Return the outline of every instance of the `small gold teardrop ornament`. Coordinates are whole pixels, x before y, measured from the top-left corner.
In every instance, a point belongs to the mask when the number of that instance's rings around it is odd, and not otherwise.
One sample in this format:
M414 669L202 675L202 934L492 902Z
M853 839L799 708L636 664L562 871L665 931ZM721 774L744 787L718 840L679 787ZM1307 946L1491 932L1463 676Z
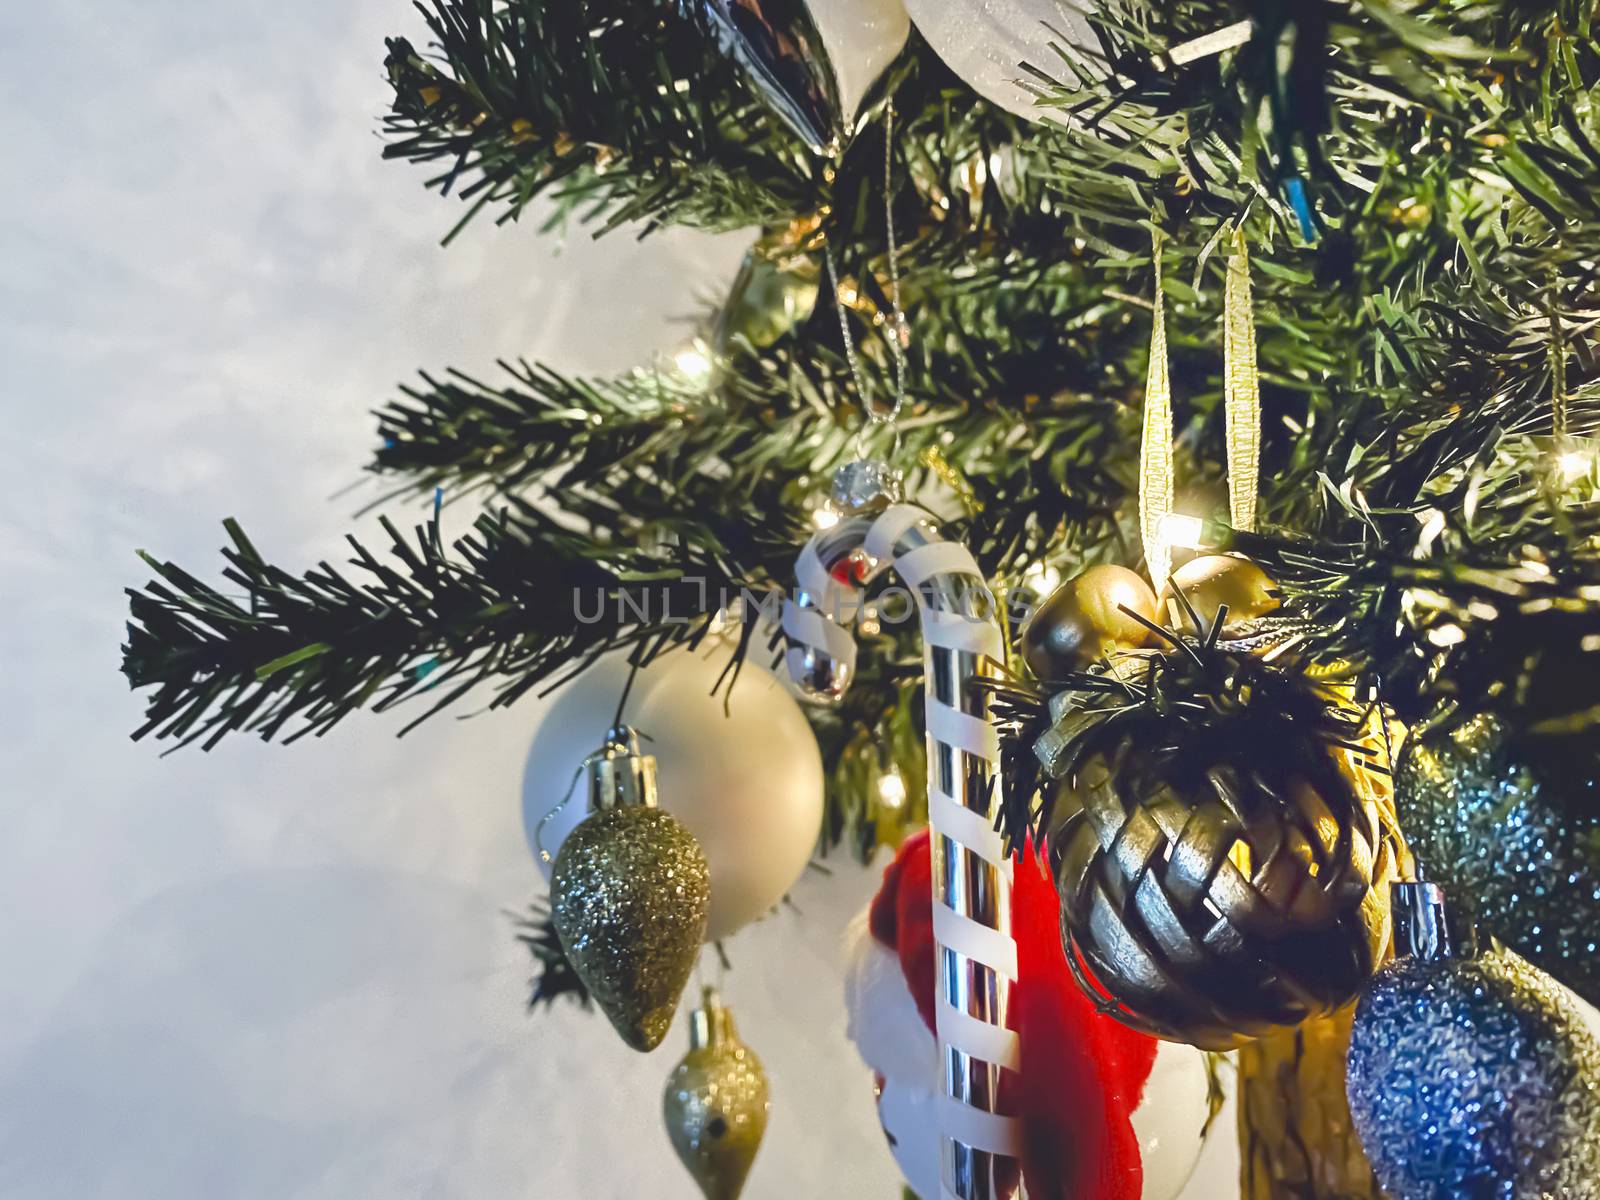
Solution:
M756 1054L738 1038L730 1011L720 1003L714 990L706 988L701 1005L691 1016L691 1048L669 1075L663 1098L663 1118L675 1150L707 1200L738 1200L764 1134L770 1105L767 1076Z

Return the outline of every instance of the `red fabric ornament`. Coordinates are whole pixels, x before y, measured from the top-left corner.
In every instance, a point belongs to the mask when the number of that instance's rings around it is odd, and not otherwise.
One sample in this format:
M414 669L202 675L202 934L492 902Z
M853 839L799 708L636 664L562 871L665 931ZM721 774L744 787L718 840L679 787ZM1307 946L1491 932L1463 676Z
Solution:
M1052 880L1031 847L1014 860L1013 933L1017 943L1020 980L1012 994L1012 1021L1025 1047L1021 1071L1004 1090L1006 1107L1024 1120L1024 1174L1030 1196L1038 1200L1140 1200L1143 1184L1139 1145L1130 1118L1141 1097L1156 1056L1157 1041L1098 1013L1073 980L1061 949L1059 903ZM884 885L872 903L869 920L872 937L897 953L907 985L929 1030L934 1029L935 977L929 834L925 831L907 840L885 872Z

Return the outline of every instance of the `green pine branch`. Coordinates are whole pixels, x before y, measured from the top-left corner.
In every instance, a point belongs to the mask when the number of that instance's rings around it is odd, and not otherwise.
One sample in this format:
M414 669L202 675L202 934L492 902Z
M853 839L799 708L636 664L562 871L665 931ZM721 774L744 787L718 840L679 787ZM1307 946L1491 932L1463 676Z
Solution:
M418 5L433 35L432 55L421 54L404 38L390 39L386 66L395 96L385 124L386 157L443 167L430 184L470 204L460 226L485 209L499 209L501 221L515 219L537 198L551 198L560 212L580 212L609 229L633 221L676 221L717 229L774 221L806 205L819 164L774 120L701 28L668 0L569 0L435 0Z
M251 731L266 740L324 734L353 710L383 711L413 699L423 706L402 733L482 686L492 686L491 707L501 706L613 650L630 649L644 661L667 645L701 640L708 630L720 597L737 600L741 586L759 584L736 565L741 546L663 543L654 553L621 544L600 551L528 505L512 504L478 519L473 532L446 548L436 522L417 527L410 538L384 519L391 546L382 558L351 537L352 559L340 568L325 562L300 575L267 562L232 520L223 578L237 591L226 591L145 554L158 579L134 591L123 668L133 688L150 688L144 723L135 734L212 747L231 731ZM604 618L580 621L578 605ZM638 590L649 585L649 608Z
M1581 608L1595 549L1586 508L1570 517L1512 485L1534 468L1523 439L1552 430L1552 396L1568 396L1573 433L1593 432L1595 263L1600 260L1600 65L1585 3L1495 5L1454 0L1326 5L1327 42L1294 50L1326 56L1317 86L1278 78L1275 42L1163 69L1159 51L1237 20L1238 6L1218 0L1099 6L1106 64L1037 64L1040 95L1077 118L1069 128L1024 124L975 99L915 36L888 79L898 116L886 193L882 119L869 120L829 170L797 146L699 26L666 3L436 0L431 58L392 41L389 156L442 165L435 184L510 219L541 197L555 217L761 227L754 255L818 289L822 245L831 244L856 297L850 317L869 396L889 395L884 211L893 212L913 330L901 457L962 499L960 530L997 583L1013 582L1034 561L1138 560L1130 538L1151 299L1150 226L1163 231L1182 503L1212 517L1223 508L1221 301L1227 230L1242 221L1252 252L1264 411L1263 512L1292 550L1264 548L1303 610L1316 616L1315 647L1426 691L1437 684L1431 630L1395 607L1440 580L1452 619L1489 602L1459 581L1518 580L1531 547L1577 590L1530 586L1516 603ZM460 372L425 376L382 408L376 468L403 490L478 488L512 502L448 556L425 529L382 562L358 546L353 581L326 566L301 576L267 565L236 532L227 595L167 563L135 600L126 669L152 695L146 733L213 744L230 729L319 734L351 710L493 685L498 703L583 666L596 652L681 636L644 621L576 631L536 595L548 579L615 590L644 575L784 583L832 468L852 455L861 409L824 283L818 301L758 334L738 312L773 313L740 285L705 331L717 363L708 383L650 372L587 381L519 362L494 381ZM857 722L894 710L916 650L904 638L869 647ZM1307 243L1285 188L1297 176L1309 187L1322 229ZM1449 537L1419 538L1430 511L1442 511ZM830 756L849 743L842 725L827 734Z

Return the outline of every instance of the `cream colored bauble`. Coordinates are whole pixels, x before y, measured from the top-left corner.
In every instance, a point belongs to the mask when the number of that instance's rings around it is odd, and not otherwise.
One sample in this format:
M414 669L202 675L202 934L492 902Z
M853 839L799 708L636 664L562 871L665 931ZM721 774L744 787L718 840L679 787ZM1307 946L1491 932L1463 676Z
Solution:
M822 39L836 79L845 126L852 125L864 95L905 46L911 23L902 0L808 0L808 9Z
M776 906L806 867L816 847L823 813L823 769L818 745L798 704L773 675L747 660L731 690L712 691L732 651L726 643L669 651L637 674L623 720L648 739L641 748L658 759L659 806L679 819L699 841L710 867L711 893L707 940L723 939ZM539 856L540 843L553 859L566 835L586 816L582 779L572 793L572 800L539 828L544 817L560 804L585 757L599 746L614 720L630 668L621 654L600 661L555 693L533 739L524 773L523 810L528 841L547 880L551 866Z
M1017 116L1034 121L1059 121L1056 111L1037 107L1034 94L1021 81L1037 86L1039 81L1021 66L1025 62L1060 80L1071 76L1056 47L1096 49L1099 41L1084 12L1094 7L1093 0L1080 0L1076 4L1063 0L905 0L905 6L920 34L953 72L983 97Z
M1204 1143L1204 1134L1209 1118L1210 1075L1204 1052L1180 1043L1160 1042L1139 1103L1129 1119L1139 1143L1143 1176L1142 1196L1147 1200L1177 1200L1195 1171Z

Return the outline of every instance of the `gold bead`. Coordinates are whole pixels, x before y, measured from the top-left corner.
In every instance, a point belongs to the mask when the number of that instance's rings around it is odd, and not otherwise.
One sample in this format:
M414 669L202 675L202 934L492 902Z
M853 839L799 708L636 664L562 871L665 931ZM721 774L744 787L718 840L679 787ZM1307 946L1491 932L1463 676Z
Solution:
M1122 609L1127 609L1152 622L1157 620L1156 598L1150 586L1134 571L1118 565L1100 565L1089 568L1056 589L1029 617L1021 633L1023 660L1039 681L1051 681L1083 669L1115 652L1146 646L1152 637L1152 631Z
M1169 627L1189 631L1189 619L1174 597L1179 590L1195 609L1203 624L1208 626L1223 605L1229 608L1224 628L1226 632L1274 612L1281 604L1277 585L1257 564L1243 557L1218 554L1197 556L1175 570L1162 591L1160 608Z

